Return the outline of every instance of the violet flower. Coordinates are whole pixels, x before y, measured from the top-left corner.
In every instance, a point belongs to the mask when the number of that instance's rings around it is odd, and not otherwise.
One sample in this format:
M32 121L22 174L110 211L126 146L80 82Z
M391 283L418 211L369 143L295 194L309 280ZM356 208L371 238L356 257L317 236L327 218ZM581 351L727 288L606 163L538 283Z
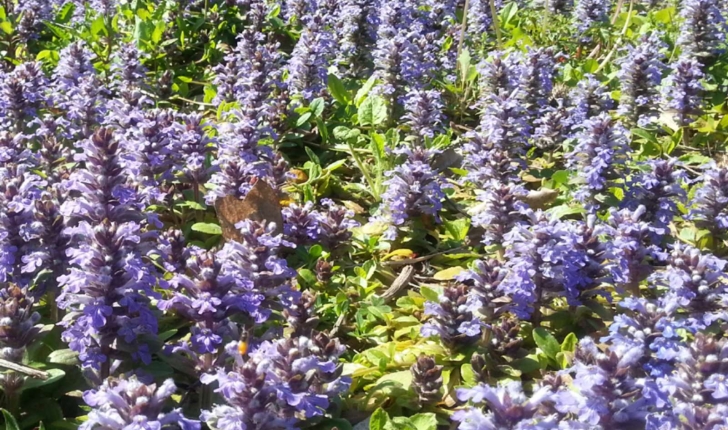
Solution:
M238 338L239 332L236 326L228 317L241 311L251 315L259 315L258 309L265 298L262 294L253 292L241 293L232 275L223 272L224 254L216 253L196 248L191 248L186 251L190 255L185 265L185 270L174 275L170 283L174 293L169 299L159 300L159 308L166 312L172 311L193 324L190 329L191 335L189 341L183 340L167 349L174 353L182 353L192 361L198 374L202 374L212 371L217 361L224 360L223 348L225 344Z
M582 42L590 42L592 37L586 34L596 27L607 22L609 18L609 11L611 6L611 2L606 0L577 0L573 15L573 19L578 34L580 34Z
M483 37L488 35L493 31L492 22L492 15L489 0L470 0L468 12L468 28L467 28L469 35L474 42L480 42ZM496 12L500 11L502 4L502 0L498 0L495 2Z
M520 57L521 67L518 85L520 99L528 115L532 118L537 115L539 111L547 105L553 89L553 83L556 71L556 56L552 48L545 48L531 49L530 47L526 54Z
M176 124L176 118L173 110L156 110L144 111L143 116L134 127L126 131L122 146L123 153L122 160L122 165L135 184L140 197L148 204L162 202L168 197L165 188L165 183L172 180L172 173L174 150L173 145L180 141L180 131Z
M625 159L630 149L628 145L628 134L625 128L611 119L608 114L603 113L598 116L586 121L582 129L577 135L577 143L572 152L567 155L567 166L577 170L577 177L580 185L575 194L576 200L585 204L586 208L591 211L599 209L599 197L603 195L610 181L616 178L620 166L624 165Z
M652 269L650 262L654 260L659 261L666 257L657 246L651 244L652 226L648 222L643 220L646 210L645 206L640 206L633 211L629 209L618 210L614 208L610 209L608 223L600 226L598 230L599 234L605 234L610 238L607 242L606 255L608 262L607 267L611 274L612 281L619 288L629 288L634 294L638 291L639 283L651 273Z
M411 150L407 148L402 148L394 152L404 154L408 157L403 164L385 174L390 178L385 181L387 189L382 196L382 206L380 218L389 223L390 227L384 237L389 240L395 239L397 234L396 228L404 225L408 219L423 215L429 215L439 220L438 213L442 207L441 201L445 196L442 189L445 184L443 179L429 164L436 152L422 148Z
M569 96L571 107L569 114L570 116L569 122L572 133L577 132L585 121L599 115L601 113L612 109L614 103L610 95L607 87L590 74L585 74L583 79L571 91Z
M728 397L728 343L725 338L717 339L699 332L693 341L682 350L676 362L676 371L657 381L669 402L664 409L666 412L653 414L651 424L646 427L650 429L667 428L696 428L717 429L728 426L728 407L725 402Z
M693 208L690 213L690 217L699 228L708 230L714 235L719 237L725 234L728 229L728 169L724 168L719 168L713 164L709 164L702 176L702 185L695 194L692 203Z
M710 326L716 320L728 320L728 278L725 273L726 261L709 254L703 254L697 249L676 243L673 250L668 259L668 267L663 271L654 274L653 279L657 284L668 288L668 292L662 299L662 304L666 309L682 311L688 314L701 328Z
M472 216L472 224L484 228L483 243L487 245L502 244L505 236L516 226L525 222L526 218L522 213L528 206L520 200L528 193L523 186L516 184L501 184L493 181L485 184L482 191L478 190L478 199L483 203L476 207L477 212Z
M204 378L203 383L218 381L219 387L216 391L222 396L224 403L216 405L209 411L203 411L202 418L213 428L221 430L258 429L286 429L297 428L303 421L323 415L331 403L331 398L348 390L351 380L340 375L344 367L336 363L345 349L335 340L322 333L318 333L310 338L304 336L263 342L245 357L240 354L237 341L228 345L227 352L234 357L235 362L231 371L219 369L217 376Z
M717 0L686 0L681 6L679 15L682 19L682 24L677 42L684 53L690 54L704 61L721 53L725 50L723 46L726 40L726 24L725 9L721 9L721 3Z
M419 405L425 405L429 403L435 403L442 399L442 395L440 392L443 384L442 375L443 366L436 365L435 358L421 354L410 368L413 377L412 386L418 397L418 401Z
M682 186L687 180L687 173L679 168L679 164L675 159L669 160L652 160L645 163L646 171L637 174L629 182L629 188L624 205L634 210L641 205L645 206L646 212L643 219L651 224L653 235L653 243L659 245L664 237L669 235L669 225L678 213L678 204L685 204L687 200L687 194Z
M17 65L12 72L3 74L0 89L0 129L16 133L26 132L26 124L36 117L39 110L45 108L48 102L45 94L48 87L48 80L44 75L40 62L27 62Z
M563 387L555 395L555 409L562 413L574 416L571 420L565 422L567 428L577 428L580 423L592 428L610 428L643 424L645 415L655 406L653 400L642 394L645 382L641 377L641 370L636 365L642 355L642 350L638 348L611 348L603 353L590 337L581 340L576 351L575 362L570 371L573 375L572 387ZM658 406L662 404L662 398Z
M58 278L63 292L58 298L59 307L69 311L61 325L66 327L62 337L79 356L85 370L94 373L98 383L111 373L112 360L128 357L130 350L132 358L147 363L151 360L150 351L143 335L156 335L157 321L148 306L148 296L153 296L152 288L157 283L140 250L144 237L139 224L143 216L136 208L136 196L120 165L119 143L111 130L101 128L89 139L78 144L83 151L75 158L85 166L75 172L63 185L70 193L70 198L61 205L61 212L70 225L65 231L70 237L73 248L67 252L72 266L69 273Z
M216 146L216 139L209 134L208 128L215 130L200 114L189 114L182 116L182 125L176 124L179 130L172 135L179 136L179 142L172 142L173 149L179 150L179 154L173 155L172 159L181 171L183 182L190 185L194 192L199 192L200 187L208 181L212 172L212 168L208 163L208 158ZM199 201L199 196L195 196L195 201Z
M335 46L335 42L331 33L322 27L319 17L313 16L313 22L304 29L291 55L288 65L288 76L287 83L292 94L299 94L304 100L308 102L321 95L327 86L328 76L327 68Z
M501 184L521 182L518 173L525 168L525 161L519 157L514 157L508 149L502 147L497 139L500 136L477 131L473 131L464 135L465 142L462 146L463 168L469 172L464 179L471 182L479 189L485 189L486 185L494 181Z
M36 343L42 332L43 326L39 322L41 317L39 313L33 310L34 300L25 288L21 288L15 285L3 283L0 287L0 358L15 363L22 364L28 348ZM20 393L26 377L18 372L9 371L0 374L0 386L3 390L6 397L14 397Z
M502 94L509 94L517 88L522 72L523 65L521 64L519 55L502 51L493 51L488 58L483 60L478 63L477 68L480 76L479 83L482 102L478 103L487 108L487 104L488 97L495 96ZM489 7L486 1L484 7Z
M409 133L411 137L417 145L421 145L429 139L433 139L435 135L443 130L444 115L442 111L444 106L441 100L441 94L435 90L411 90L407 96L404 103L406 112L402 119L409 128Z
M439 303L425 302L425 315L429 316L428 321L421 327L421 336L438 336L445 346L454 349L460 346L467 346L476 342L479 338L484 325L474 314L483 306L478 298L468 293L469 289L465 284L447 287L439 298Z
M695 59L684 56L672 65L672 73L663 81L662 96L662 105L664 110L674 112L673 117L677 124L682 127L689 125L694 119L702 113L701 106L702 100L700 99L704 89L701 81L704 76L701 64Z
M476 407L472 407L458 411L453 415L453 420L461 422L457 429L463 430L478 429L488 430L506 428L520 429L535 428L557 428L558 418L548 405L553 402L553 394L549 386L537 387L531 396L527 396L523 391L520 381L501 382L496 388L482 383L470 389L457 389L457 396L459 400L472 402Z
M0 282L14 282L22 286L27 286L31 280L27 277L27 272L34 272L36 267L24 270L22 262L33 250L26 245L33 218L34 201L41 197L42 191L46 184L38 175L31 173L29 166L22 164L9 164L0 171L0 250L2 254L0 258Z
M616 62L620 67L617 75L621 83L621 97L617 113L623 116L629 126L645 127L656 121L659 114L659 86L662 80L662 72L665 67L662 61L665 57L661 51L667 46L659 39L660 33L651 33L640 38L635 45L627 48L624 56Z
M269 316L273 307L285 307L289 304L297 301L300 293L292 289L291 281L296 275L296 271L288 267L285 259L281 258L280 253L284 247L294 247L292 243L286 241L281 234L275 234L275 224L267 224L249 220L245 220L235 225L242 235L242 242L228 241L219 252L217 256L223 262L222 274L233 278L235 283L234 292L251 305L244 310L257 322L264 322Z
M106 379L97 389L86 391L83 396L85 402L92 408L88 415L88 419L78 427L82 430L119 430L136 428L141 429L163 429L200 430L200 421L190 420L184 417L181 409L174 409L165 413L165 405L177 389L172 379L168 379L161 384L144 384L135 376L127 377Z

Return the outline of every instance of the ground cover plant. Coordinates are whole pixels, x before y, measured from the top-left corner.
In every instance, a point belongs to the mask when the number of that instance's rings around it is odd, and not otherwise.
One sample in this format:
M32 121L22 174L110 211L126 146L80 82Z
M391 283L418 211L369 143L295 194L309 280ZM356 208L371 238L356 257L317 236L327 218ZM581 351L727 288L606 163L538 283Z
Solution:
M319 430L660 429L728 429L728 155L728 57L726 51L728 3L721 0L147 0L3 0L0 5L0 404L6 430L315 429Z

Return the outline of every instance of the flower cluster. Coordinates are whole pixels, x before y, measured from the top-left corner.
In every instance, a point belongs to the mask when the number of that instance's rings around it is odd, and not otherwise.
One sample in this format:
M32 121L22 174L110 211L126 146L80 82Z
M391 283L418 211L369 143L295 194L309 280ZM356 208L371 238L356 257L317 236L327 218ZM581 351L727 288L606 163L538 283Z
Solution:
M717 0L689 0L681 5L680 16L683 21L677 42L682 48L684 52L702 59L706 59L723 52L723 45L726 39L725 33L726 23L725 11Z
M695 222L697 226L703 229L709 230L712 234L721 237L728 229L728 169L724 168L719 168L713 165L707 167L702 177L702 185L696 193L692 202L693 209L689 215Z
M656 121L658 115L659 99L659 86L662 80L662 71L664 67L662 60L664 56L661 51L665 48L665 44L659 40L660 33L652 33L642 37L635 46L628 47L623 58L618 61L620 68L618 74L621 84L621 96L618 111L625 119L629 125L644 127Z
M300 421L322 415L329 405L331 396L339 394L348 388L351 380L341 376L342 367L336 363L344 348L336 341L320 332L309 338L302 336L274 341L265 341L245 356L241 352L237 341L229 344L227 350L235 360L232 371L219 370L217 375L204 378L203 383L219 382L218 391L226 403L218 405L209 411L203 411L202 419L215 428L223 430L252 429L284 429L295 428Z
M33 345L41 335L42 325L38 324L41 318L40 314L33 310L34 298L29 295L27 290L12 284L4 283L0 289L0 357L4 360L16 363L21 363L25 355L27 348ZM0 385L7 396L15 396L22 387L25 379L21 374L14 372L8 372L0 375Z
M361 225L354 219L354 212L336 204L331 199L322 199L321 204L326 208L322 211L314 210L311 201L302 206L292 204L283 210L284 222L284 234L289 241L298 245L307 245L320 244L330 249L334 249L346 244L352 235L350 229Z
M66 328L63 337L72 349L78 352L85 368L93 371L102 379L109 375L112 361L123 358L126 351L132 350L132 357L147 363L151 360L150 351L143 336L156 334L157 320L147 305L148 297L154 296L152 289L157 282L143 256L144 234L141 230L142 215L137 208L137 197L120 164L119 143L112 130L101 128L89 139L81 143L84 152L77 154L77 159L85 167L74 172L64 184L71 196L61 207L60 212L70 220L65 232L70 238L72 247L68 252L71 268L69 272L59 277L63 292L58 298L59 307L68 311L63 323Z
M619 168L629 151L627 130L621 125L610 118L607 114L603 113L584 122L576 137L577 143L573 150L568 156L568 166L575 168L578 172L579 187L575 194L576 199L584 204L590 211L599 208L599 196L605 191L610 180L614 179Z
M180 408L165 412L165 404L177 389L172 379L168 379L158 386L154 384L145 384L135 376L118 378L108 379L97 389L86 392L83 397L86 404L92 408L87 420L79 428L84 430L103 429L112 429L119 430L132 427L165 429L179 428L183 430L200 430L200 422L187 419L183 416Z
M678 204L687 204L687 195L682 186L687 180L686 172L680 169L677 160L654 160L649 162L644 166L647 170L634 176L630 183L628 196L625 200L627 206L634 210L642 204L646 210L643 220L650 223L653 234L653 243L658 244L662 243L662 238L668 234L668 226L678 213Z
M421 148L399 148L396 153L406 155L407 159L403 164L388 172L389 179L386 180L387 190L382 196L383 204L381 218L391 226L386 234L386 239L394 239L397 235L397 227L403 226L408 219L424 215L431 216L439 221L438 213L442 207L442 201L445 196L442 190L445 185L443 178L430 165L432 158L438 152Z
M701 94L703 87L701 80L704 76L700 63L696 60L689 57L683 57L673 64L672 69L672 73L663 81L662 98L662 102L663 108L674 112L673 118L679 126L687 126L692 122L693 118L701 113Z

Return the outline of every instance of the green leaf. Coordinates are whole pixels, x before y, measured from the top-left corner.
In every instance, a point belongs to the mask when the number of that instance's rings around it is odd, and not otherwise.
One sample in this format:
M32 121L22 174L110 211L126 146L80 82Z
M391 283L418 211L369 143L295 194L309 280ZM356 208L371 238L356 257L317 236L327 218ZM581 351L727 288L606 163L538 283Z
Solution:
M565 338L561 345L561 351L566 352L574 352L578 343L578 339L576 335L573 333L569 333Z
M426 413L414 415L410 417L410 420L417 430L437 430L437 416L431 412Z
M166 24L162 21L158 21L153 30L151 36L151 40L155 45L160 43L166 29Z
M370 96L364 101L359 108L358 114L359 124L363 126L368 125L376 126L384 122L387 118L387 110L385 100L378 96Z
M566 204L562 205L556 206L547 210L546 212L552 215L555 219L560 219L566 216L585 213L585 209L581 206L572 206Z
M309 107L314 117L320 117L323 112L325 105L324 99L319 97L315 99L310 103Z
M562 350L558 342L553 335L543 328L540 327L533 330L533 337L536 344L544 353L548 357L556 361L556 355Z
M78 352L74 351L70 349L62 349L51 352L46 360L50 363L62 364L67 365L75 365L79 363L78 356Z
M359 108L369 93L376 83L377 80L375 75L372 75L366 82L363 87L359 89L355 97L355 105Z
M554 187L567 183L569 178L569 171L567 170L559 170L555 172L554 172L551 178L554 182Z
M459 241L464 240L467 236L470 226L470 218L461 218L456 220L450 221L443 220L443 224L448 232L452 236L454 240Z
M306 112L298 118L296 124L297 128L309 122L310 118L312 117L312 113L310 112Z
M694 165L702 165L708 163L712 160L711 158L703 155L697 154L687 154L679 157L679 161L683 163Z
M321 163L319 157L314 153L312 149L307 146L304 149L310 160L316 164L316 165L320 165Z
M437 303L439 302L439 294L434 290L428 287L425 286L421 287L420 292L422 295L424 297L429 301Z
M341 80L335 75L329 73L328 78L328 88L330 93L336 101L345 106L351 102L350 95Z
M392 418L391 422L386 425L386 430L418 430L414 425L409 418L401 416L397 416Z
M540 362L529 357L525 357L520 359L515 360L511 363L513 368L517 369L523 373L521 374L527 374L535 371L541 368Z
M514 18L518 11L518 5L514 2L510 2L501 10L500 14L501 22L504 27L509 24L512 19Z
M669 24L674 19L675 11L675 7L668 7L657 12L653 15L656 21L665 24Z
M409 390L412 384L413 377L412 373L409 369L406 370L390 373L383 376L375 383L378 384L385 381L392 381L401 385L403 389Z
M467 386L471 387L477 385L477 379L472 367L471 363L463 363L460 369L460 373L462 380L465 384Z
M462 79L465 80L467 79L471 63L471 56L467 47L464 47L458 59Z
M658 142L654 134L647 131L643 129L637 128L631 130L631 133L636 136L640 137L650 142L657 144Z
M196 223L192 225L191 230L212 235L221 235L222 231L221 227L217 224L211 223Z
M90 30L91 34L97 37L102 34L105 36L107 35L107 30L105 21L103 15L96 18L91 24Z
M8 21L4 21L0 23L0 29L7 34L10 35L13 33L13 29L12 24Z
M299 278L304 281L304 284L309 285L315 285L317 281L316 276L311 270L304 268L300 268L298 274Z
M351 129L345 126L336 126L333 131L334 136L337 140L346 141L353 140L357 138L357 137L361 135L361 131L357 128Z
M26 390L35 388L51 384L59 380L65 376L65 372L63 370L55 368L48 369L43 369L50 374L49 378L45 380L37 379L32 379L30 378L26 380L21 390Z
M456 278L456 276L465 270L463 267L456 266L452 267L436 272L432 277L437 280L451 280Z
M2 413L5 421L5 429L8 430L20 430L20 429L17 422L15 418L11 413L4 409L2 409Z
M378 408L371 416L369 420L369 430L384 430L386 425L390 420L388 414L382 408Z

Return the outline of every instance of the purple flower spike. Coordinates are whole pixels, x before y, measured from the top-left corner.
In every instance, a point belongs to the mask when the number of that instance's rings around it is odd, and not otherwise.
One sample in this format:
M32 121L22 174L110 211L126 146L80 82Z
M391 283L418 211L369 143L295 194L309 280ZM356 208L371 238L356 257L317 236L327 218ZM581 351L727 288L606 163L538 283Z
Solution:
M701 82L704 76L701 64L696 60L689 57L682 57L672 65L672 73L663 81L662 98L663 110L674 112L673 118L679 126L686 126L690 124L694 118L702 113L701 106L701 97L704 88Z
M58 306L68 312L62 323L66 328L62 337L79 356L85 369L94 372L99 384L109 373L112 359L127 357L129 350L133 359L149 363L151 358L149 349L143 338L147 334L154 335L157 330L157 320L148 307L148 297L154 296L152 289L157 282L150 268L143 258L143 235L139 223L144 217L137 209L137 197L120 165L119 145L112 130L102 128L89 139L79 143L84 152L77 154L77 159L85 167L73 173L64 183L64 188L69 191L70 197L61 207L61 212L69 223L65 232L70 237L72 249L67 252L72 266L69 273L58 278L63 292L58 298Z
M395 152L408 156L405 163L386 173L390 178L384 182L388 188L382 196L382 213L380 218L391 225L390 229L385 235L386 239L392 240L397 237L396 227L403 226L408 219L423 215L432 216L439 220L438 213L442 207L441 201L445 196L442 189L445 184L443 178L429 164L437 152L421 148L412 149L403 148Z
M454 348L471 345L479 339L484 324L474 315L482 306L480 300L473 295L468 294L468 287L463 284L457 286L448 287L440 297L439 303L425 302L425 312L430 318L422 327L421 332L422 336L438 336L444 344L450 348Z
M323 415L330 404L331 398L347 391L351 382L349 378L340 376L343 369L337 362L344 349L338 342L321 333L316 333L310 338L304 336L261 343L254 351L243 357L238 349L238 342L231 343L226 349L236 359L232 371L219 370L216 376L204 379L203 384L218 380L219 387L216 391L222 396L224 403L217 405L210 411L203 411L201 418L214 428L221 430L262 429L281 430L298 428L300 421Z
M714 163L706 167L706 171L702 176L702 186L696 193L692 202L693 208L690 213L690 217L699 228L709 230L713 235L720 236L724 235L728 230L728 169L716 167Z
M680 15L682 19L682 24L677 43L684 52L702 59L713 57L723 52L726 38L726 24L725 9L718 0L688 0L681 4Z
M165 412L165 405L177 389L171 378L159 385L153 384L147 385L138 380L135 375L128 378L109 378L97 389L85 392L83 397L85 402L92 408L87 420L78 428L82 430L164 429L200 430L200 422L185 418L180 408Z
M621 83L621 97L617 113L624 117L628 125L632 127L636 126L644 127L656 122L659 112L659 86L662 80L662 72L665 67L662 62L664 55L661 51L666 48L666 44L661 41L659 33L651 33L640 38L635 45L627 48L624 56L618 62L620 68L617 74Z
M607 187L609 181L616 178L619 167L623 165L629 151L627 130L619 124L614 122L605 112L598 116L584 122L582 129L577 135L577 143L572 152L567 155L567 166L576 170L580 186L575 194L575 198L586 205L588 210L593 211L599 208L599 201L597 197L603 194Z

